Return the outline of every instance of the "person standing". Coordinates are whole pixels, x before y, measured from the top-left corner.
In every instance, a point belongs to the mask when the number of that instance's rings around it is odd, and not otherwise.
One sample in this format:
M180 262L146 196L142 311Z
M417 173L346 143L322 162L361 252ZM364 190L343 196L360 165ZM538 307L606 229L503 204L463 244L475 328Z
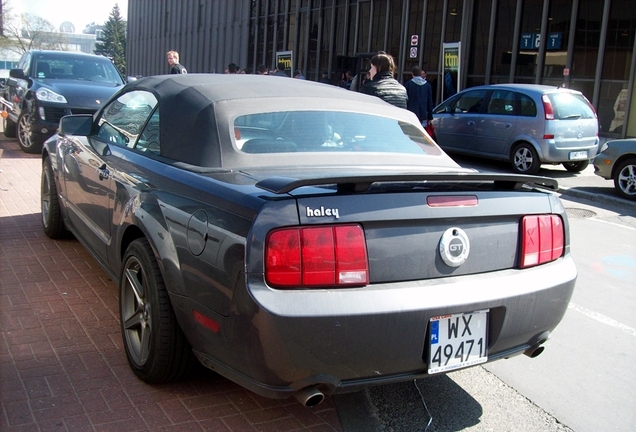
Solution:
M286 66L284 62L279 62L275 71L272 75L275 76L285 77L289 77L285 71L285 68Z
M423 126L427 127L433 118L433 107L432 88L426 79L426 72L422 70L419 66L414 66L412 69L412 79L405 83L404 88L405 86L408 96L407 109L415 113Z
M328 84L330 85L332 84L330 78L329 80L329 76L328 72L323 70L322 72L321 70L321 77L319 82L324 84Z
M185 67L179 63L179 56L178 52L174 51L167 51L167 60L171 68L170 74L187 74L187 71Z
M229 63L228 66L225 71L225 74L238 74L239 72L239 68L236 64L232 62L233 63Z
M371 58L371 66L369 72L370 79L365 82L359 91L369 95L376 96L393 105L403 108L407 108L407 103L408 97L405 89L393 76L395 65L393 58L388 54L381 52Z

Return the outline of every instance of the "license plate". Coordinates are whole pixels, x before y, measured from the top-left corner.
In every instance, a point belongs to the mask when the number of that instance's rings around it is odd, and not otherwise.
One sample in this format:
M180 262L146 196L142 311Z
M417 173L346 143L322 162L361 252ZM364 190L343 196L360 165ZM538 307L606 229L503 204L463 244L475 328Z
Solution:
M587 151L579 151L575 152L570 152L569 155L569 160L583 160L588 159L588 156Z
M430 337L428 370L429 374L439 373L487 362L487 338L488 310L469 313L447 315L430 318Z

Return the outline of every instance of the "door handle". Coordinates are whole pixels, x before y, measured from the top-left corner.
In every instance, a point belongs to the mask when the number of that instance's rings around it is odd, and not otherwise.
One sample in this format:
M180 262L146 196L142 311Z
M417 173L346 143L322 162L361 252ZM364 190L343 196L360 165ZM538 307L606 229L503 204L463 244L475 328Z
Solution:
M475 122L473 121L468 121L468 126L474 126L475 124Z

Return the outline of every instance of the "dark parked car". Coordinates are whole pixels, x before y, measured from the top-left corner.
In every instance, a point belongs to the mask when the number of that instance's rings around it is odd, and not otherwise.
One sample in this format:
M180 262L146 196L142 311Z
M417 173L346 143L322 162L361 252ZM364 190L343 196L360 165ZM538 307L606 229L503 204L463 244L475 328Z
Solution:
M320 404L325 394L350 391L369 385L411 380L520 354L537 355L567 309L577 274L570 252L568 221L552 179L530 176L479 173L459 167L428 137L414 114L365 95L303 80L280 80L266 76L189 74L147 77L128 84L96 114L63 117L58 135L46 141L43 151L42 218L45 234L58 239L69 229L119 283L121 330L129 365L139 378L151 384L183 377L192 367L193 359L261 395L276 398L295 396L306 405Z
M4 134L8 137L18 137L18 142L22 150L28 153L39 153L45 140L56 132L60 120L64 115L75 114L93 113L109 99L111 95L125 84L123 79L111 61L105 57L75 52L53 51L39 51L35 50L26 52L19 61L16 68L10 70L10 77L2 90L3 104Z
M537 174L541 164L562 164L568 171L579 172L585 169L597 153L599 144L597 115L593 107L581 92L565 88L527 84L496 84L468 88L445 101L434 109L433 122L437 142L446 151L510 161L515 172L525 174Z
M609 141L602 145L601 150L594 160L594 164L595 174L609 180L613 180L616 191L623 197L632 200L636 200L636 139L618 139Z

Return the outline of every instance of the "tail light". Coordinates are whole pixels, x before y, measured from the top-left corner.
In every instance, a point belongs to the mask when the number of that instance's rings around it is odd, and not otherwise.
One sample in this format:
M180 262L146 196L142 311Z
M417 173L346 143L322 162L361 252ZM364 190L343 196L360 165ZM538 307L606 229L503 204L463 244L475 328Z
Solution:
M358 225L329 225L316 227L295 227L276 230L269 234L265 249L265 279L270 286L295 288L312 287L338 287L367 285L369 276L366 244L362 227Z
M564 227L562 219L556 215L532 215L523 217L522 222L521 259L520 266L523 268L534 266L555 260L563 255L564 247Z
M545 117L546 120L554 120L554 111L552 103L550 99L549 100L549 96L544 94L543 96L542 94L542 100L544 109ZM554 139L554 134L544 134L543 139Z
M548 96L549 95L544 94L543 96L542 94L542 99L545 115L545 119L548 120L554 120L554 112L552 104Z

